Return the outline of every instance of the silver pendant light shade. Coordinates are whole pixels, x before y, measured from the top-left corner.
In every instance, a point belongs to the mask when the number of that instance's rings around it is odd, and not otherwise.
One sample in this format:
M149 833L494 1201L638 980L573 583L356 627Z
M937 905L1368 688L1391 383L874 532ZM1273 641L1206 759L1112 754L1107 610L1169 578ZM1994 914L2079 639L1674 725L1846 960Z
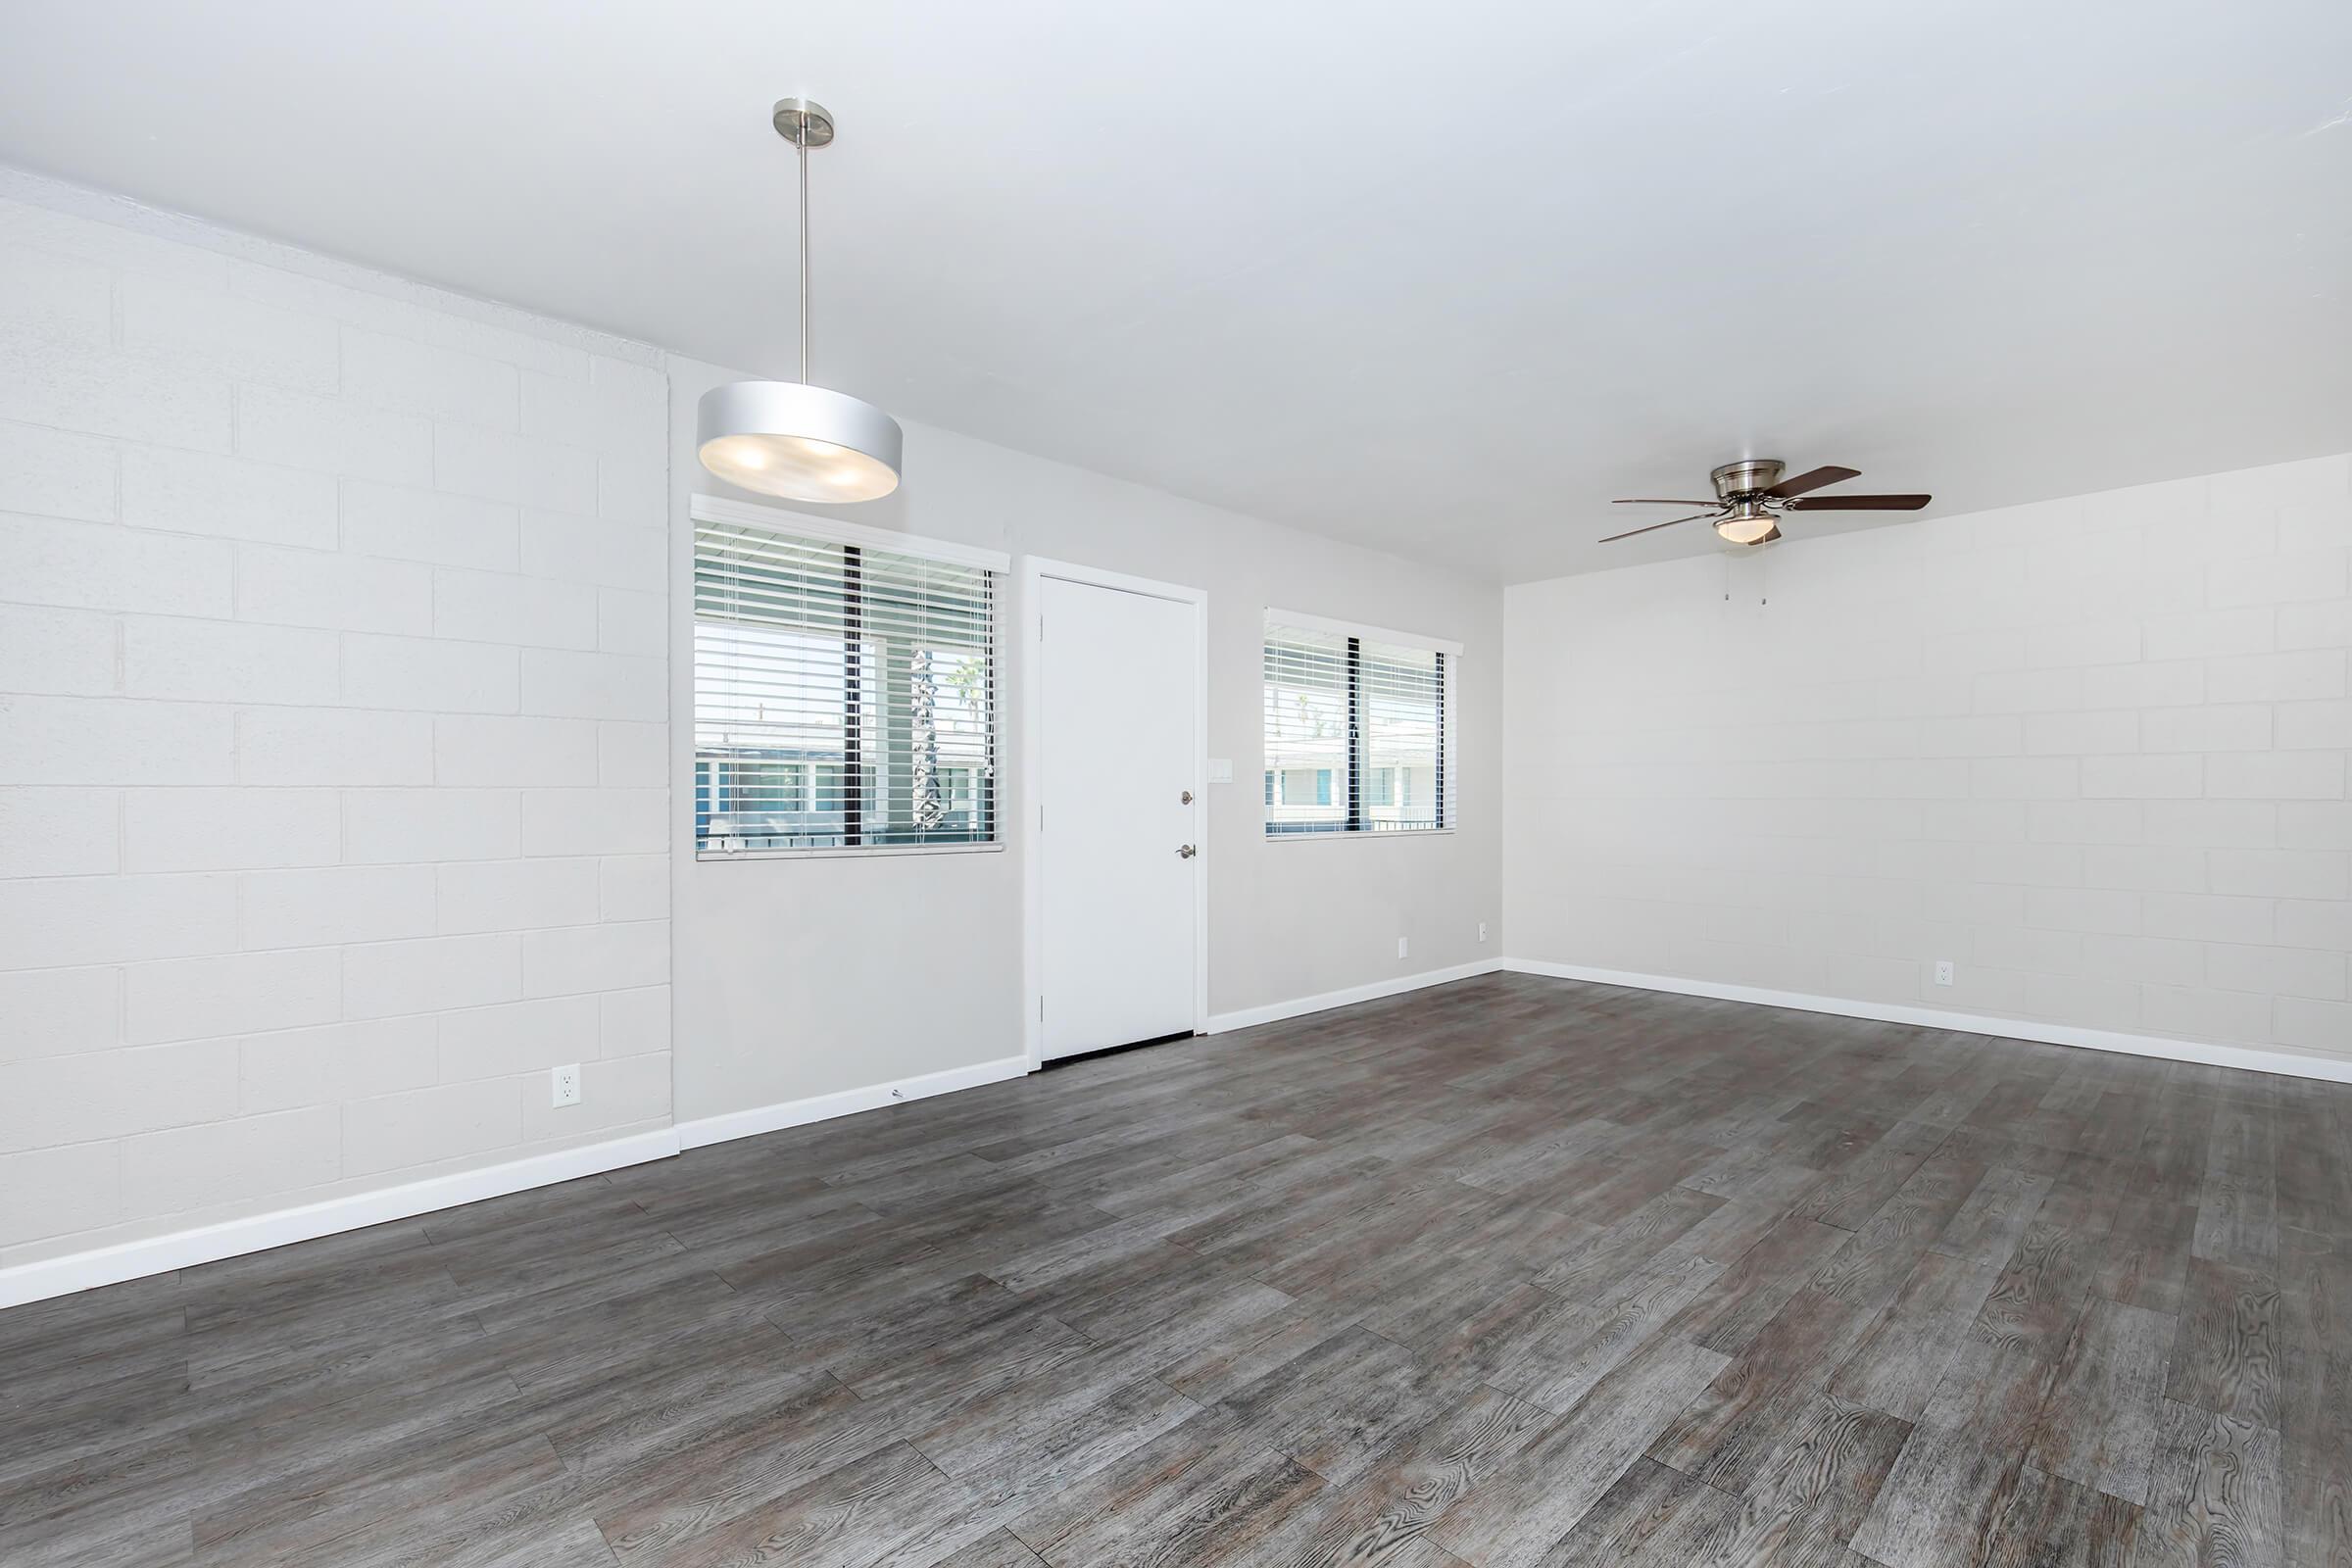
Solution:
M719 386L703 395L698 406L698 455L707 471L734 486L789 500L823 503L852 503L881 498L898 487L904 436L897 422L877 408L850 395L808 383L809 268L808 263L808 152L831 143L833 120L821 107L800 99L784 99L775 106L772 123L799 154L801 206L801 381L746 381Z
M698 450L703 466L716 477L745 489L799 501L847 503L879 499L898 487L904 437L896 421L873 406L852 396L804 383L739 382L712 388L698 405Z

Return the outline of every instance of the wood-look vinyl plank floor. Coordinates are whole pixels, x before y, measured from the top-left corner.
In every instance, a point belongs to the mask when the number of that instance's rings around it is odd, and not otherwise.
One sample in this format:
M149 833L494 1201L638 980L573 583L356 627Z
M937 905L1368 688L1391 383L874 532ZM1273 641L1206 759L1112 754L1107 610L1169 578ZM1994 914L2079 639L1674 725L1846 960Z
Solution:
M1228 1035L1178 1043L0 1314L0 1564L492 1568L774 1563L862 1568L2007 1568L2011 1565L2352 1568L2352 1088L1526 976L1492 976Z

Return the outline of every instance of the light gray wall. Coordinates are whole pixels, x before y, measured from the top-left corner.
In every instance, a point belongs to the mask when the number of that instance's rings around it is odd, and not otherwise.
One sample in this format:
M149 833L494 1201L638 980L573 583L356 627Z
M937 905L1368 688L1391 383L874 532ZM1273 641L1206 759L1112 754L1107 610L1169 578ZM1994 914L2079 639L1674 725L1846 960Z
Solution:
M891 498L830 514L866 525L1061 560L1200 588L1209 594L1209 755L1233 759L1237 783L1209 787L1209 990L1212 1014L1300 998L1494 956L1499 948L1500 589L927 427L907 426L905 485ZM1007 849L999 855L696 862L689 812L673 812L677 987L677 1117L685 1121L1020 1054L1023 784L1019 771L1019 645L1011 643L1001 682ZM1267 606L1433 635L1465 645L1459 684L1459 830L1449 836L1266 844L1261 832L1260 632ZM672 511L674 789L690 791L691 494L734 494L702 472L693 455L694 407L703 390L737 373L673 360ZM908 980L898 954L912 943L925 954L921 979ZM1410 961L1396 958L1397 936L1410 938Z
M176 220L172 236L0 199L0 1266L560 1151L668 1123L665 383L653 352ZM584 1102L551 1109L546 1067L583 1063Z
M2352 1054L2352 801L2347 801L2347 648L2352 646L2352 459L2335 457L1634 568L1510 588L1505 900L1512 956L2191 1040ZM1955 962L1955 984L1934 984L1935 960Z

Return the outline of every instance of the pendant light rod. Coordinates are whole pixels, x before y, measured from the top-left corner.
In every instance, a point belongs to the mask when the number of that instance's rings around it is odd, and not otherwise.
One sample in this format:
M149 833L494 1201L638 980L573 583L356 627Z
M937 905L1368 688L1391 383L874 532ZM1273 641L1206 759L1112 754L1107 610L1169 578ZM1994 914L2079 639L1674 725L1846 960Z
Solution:
M774 106L771 119L776 132L796 149L798 159L800 237L800 381L805 385L809 383L810 288L809 152L831 144L836 129L830 112L808 100L798 97L779 100Z
M800 380L807 385L809 379L809 326L811 276L810 271L809 177L807 123L804 118L797 137L800 207Z

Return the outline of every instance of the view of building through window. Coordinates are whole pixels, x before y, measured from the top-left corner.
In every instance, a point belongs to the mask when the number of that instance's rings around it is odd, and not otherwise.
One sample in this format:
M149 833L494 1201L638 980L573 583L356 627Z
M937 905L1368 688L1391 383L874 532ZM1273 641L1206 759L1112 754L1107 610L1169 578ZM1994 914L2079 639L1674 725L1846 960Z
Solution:
M1262 788L1267 833L1431 831L1449 826L1450 796L1446 777L1447 658L1443 652L1314 627L1288 625L1270 616L1264 642L1263 692L1266 761Z
M983 568L725 523L702 522L697 533L695 655L695 818L698 851L709 853L981 843L995 841L994 573Z

